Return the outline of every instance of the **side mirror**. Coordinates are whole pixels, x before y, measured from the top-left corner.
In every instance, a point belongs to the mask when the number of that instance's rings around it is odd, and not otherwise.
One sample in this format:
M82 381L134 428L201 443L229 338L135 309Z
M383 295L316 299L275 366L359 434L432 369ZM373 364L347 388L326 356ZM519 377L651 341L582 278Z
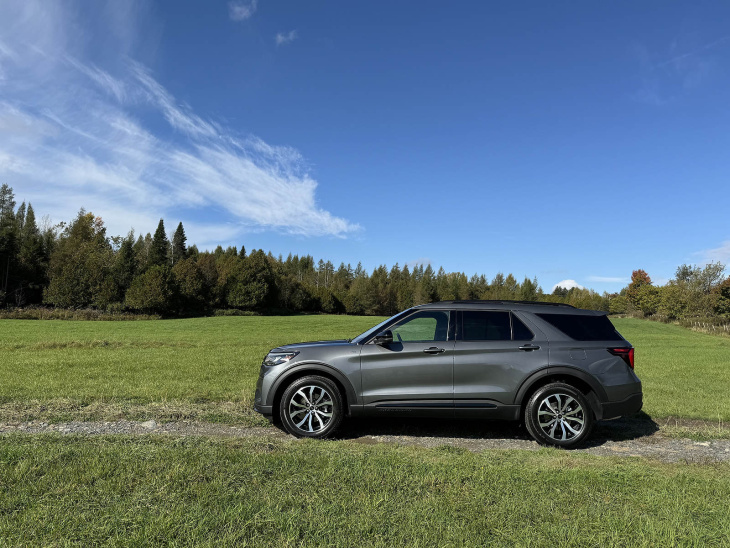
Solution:
M375 344L380 345L385 345L393 343L393 336L391 330L386 330L376 335L374 339Z

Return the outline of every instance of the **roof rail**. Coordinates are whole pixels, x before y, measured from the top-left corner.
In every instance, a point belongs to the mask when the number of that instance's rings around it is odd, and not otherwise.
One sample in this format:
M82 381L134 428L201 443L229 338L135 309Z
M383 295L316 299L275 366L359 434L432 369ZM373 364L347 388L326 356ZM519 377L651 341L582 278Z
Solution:
M429 303L432 304L503 304L507 305L512 304L537 305L544 306L550 306L574 308L574 306L563 303L539 301L509 300L452 300L448 301L441 301L437 303Z

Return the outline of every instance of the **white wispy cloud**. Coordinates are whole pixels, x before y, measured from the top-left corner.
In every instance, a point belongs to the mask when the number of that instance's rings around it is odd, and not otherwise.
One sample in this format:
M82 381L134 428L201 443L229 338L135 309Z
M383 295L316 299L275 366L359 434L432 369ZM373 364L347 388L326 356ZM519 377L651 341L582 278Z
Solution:
M288 44L294 41L297 37L297 30L292 30L286 33L280 32L276 34L275 39L276 45L279 46Z
M559 282L552 287L551 292L554 291L558 287L560 287L568 290L574 288L580 289L584 289L584 287L576 282L575 280L571 279L567 279Z
M427 266L432 264L432 260L426 257L422 257L417 259L409 261L408 261L404 264L410 268L411 268L422 265Z
M31 200L38 213L49 213L56 222L71 219L81 206L103 216L111 234L124 234L132 227L139 231L153 230L160 217L184 222L191 242L216 244L234 241L246 232L263 229L299 235L346 237L360 227L321 208L315 199L318 185L298 151L290 147L271 145L254 136L241 136L231 129L204 116L177 100L144 65L129 59L112 59L113 71L100 63L91 63L81 44L75 43L62 29L79 27L74 10L61 11L56 3L50 17L45 3L30 1L0 5L0 66L6 78L0 80L0 180L14 187L18 200Z
M694 89L708 82L716 71L717 63L710 51L719 49L730 43L730 35L692 47L685 47L684 51L679 44L688 43L697 43L695 39L680 37L674 40L669 46L658 51L653 51L644 45L635 45L634 52L639 62L640 87L631 95L634 100L661 107L671 104Z
M723 242L721 245L715 248L707 249L694 254L698 256L707 264L714 262L720 262L726 265L730 264L730 240Z
M232 21L241 21L249 19L255 12L257 8L258 0L251 0L247 2L233 1L228 3L229 11L229 16Z
M629 283L631 278L627 277L622 277L600 276L595 276L591 275L593 276L588 276L587 280L591 282L606 283Z

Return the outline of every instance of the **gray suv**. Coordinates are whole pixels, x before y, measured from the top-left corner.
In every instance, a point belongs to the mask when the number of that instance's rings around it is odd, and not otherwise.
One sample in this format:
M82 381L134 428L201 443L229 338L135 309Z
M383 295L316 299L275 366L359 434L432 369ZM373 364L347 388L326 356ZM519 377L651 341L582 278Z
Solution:
M585 310L562 304L508 301L448 301L415 306L388 319L353 339L292 344L272 349L262 363L255 395L255 409L295 436L319 438L333 435L345 416L436 417L498 419L523 421L529 433L541 444L564 447L575 447L589 436L595 420L609 419L638 412L642 406L642 384L634 372L634 348L616 330L604 312Z

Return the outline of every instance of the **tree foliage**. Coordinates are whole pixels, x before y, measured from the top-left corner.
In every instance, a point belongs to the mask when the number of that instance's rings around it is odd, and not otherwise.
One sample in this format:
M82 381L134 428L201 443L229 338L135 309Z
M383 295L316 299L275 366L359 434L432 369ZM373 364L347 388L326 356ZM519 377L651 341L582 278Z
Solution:
M536 278L524 277L521 284L513 274L497 272L491 280L484 275L433 269L432 264L380 265L368 272L361 263L354 265L314 259L311 255L277 257L256 248L247 253L243 245L201 251L194 245L188 246L182 222L168 240L162 218L153 234L108 237L102 219L82 210L71 223L51 226L45 221L40 228L32 205L24 203L17 207L11 187L0 185L0 307L43 303L54 306L72 308L126 309L169 315L190 315L210 313L215 309L272 310L358 314L389 315L412 306L439 300L485 299L490 300L543 300L620 314L633 312L675 319L715 316L730 319L730 281L722 264L680 265L673 280L658 288L645 270L633 271L630 284L618 294L599 294L591 290L558 288L551 294L544 294Z

